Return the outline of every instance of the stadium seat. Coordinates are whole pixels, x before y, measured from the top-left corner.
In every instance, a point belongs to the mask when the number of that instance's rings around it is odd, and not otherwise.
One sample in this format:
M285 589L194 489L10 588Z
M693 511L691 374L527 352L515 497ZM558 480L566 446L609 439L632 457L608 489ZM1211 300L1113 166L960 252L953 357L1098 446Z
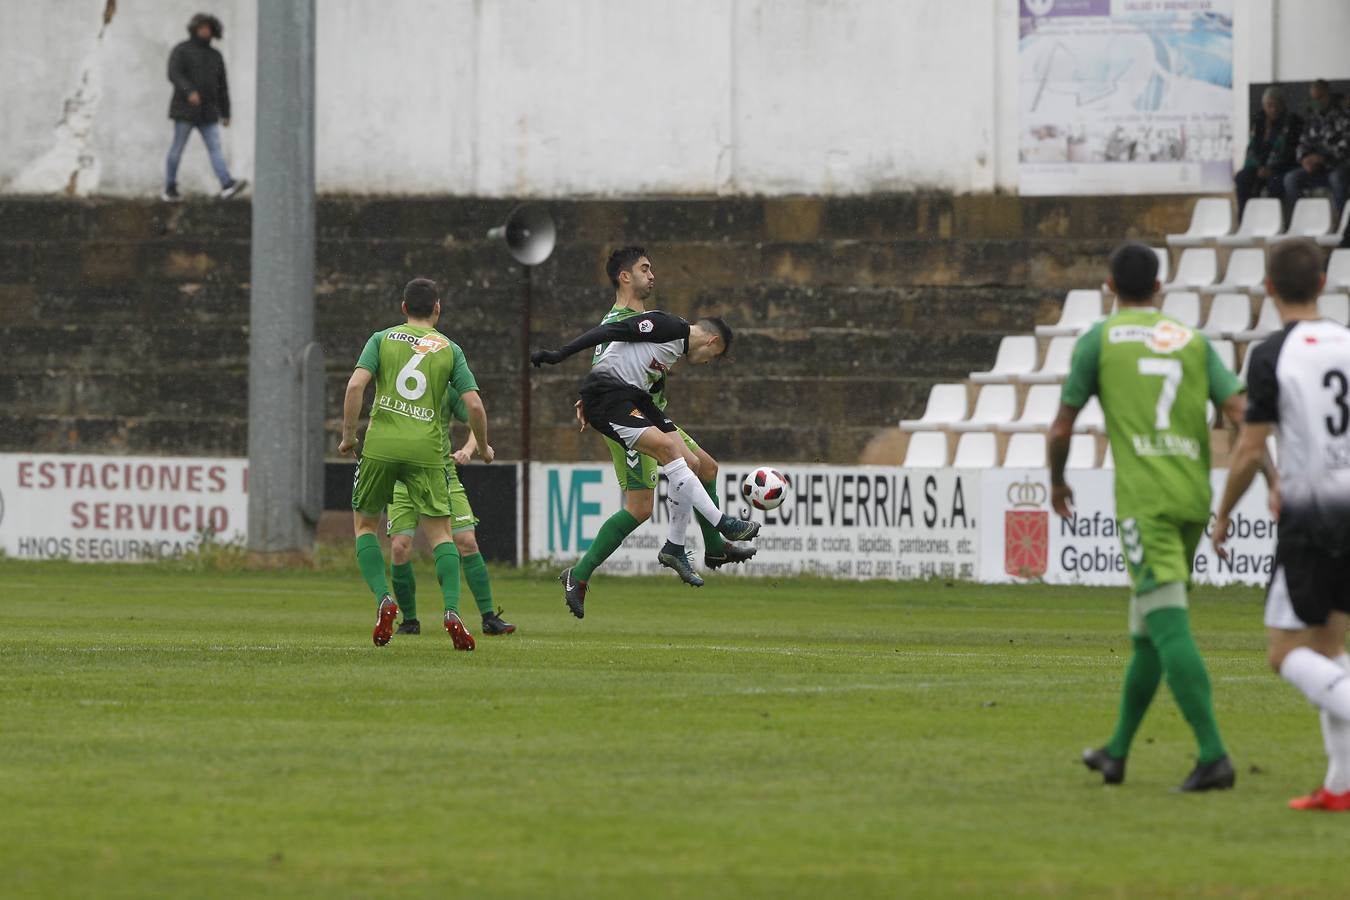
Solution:
M1280 329L1282 325L1277 309L1272 298L1266 297L1262 302L1256 322L1250 330L1233 334L1234 341L1250 342L1266 336Z
M958 443L953 468L992 468L998 465L997 439L994 434L987 432L975 432L962 435Z
M1275 198L1254 198L1247 201L1238 229L1233 234L1217 237L1217 245L1225 247L1260 247L1269 239L1280 232L1283 219L1283 212L1280 199Z
M1016 389L1013 385L1003 384L990 384L982 387L977 398L975 407L970 418L950 425L952 430L960 432L989 430L1002 423L1013 421L1016 413Z
M1071 438L1068 458L1066 464L1067 469L1090 469L1096 467L1096 438L1089 434L1073 434Z
M1297 200L1292 213L1288 229L1271 237L1271 243L1295 238L1307 238L1316 239L1330 234L1333 222L1331 202L1326 198L1320 197L1305 197Z
M1200 293L1209 295L1221 293L1255 293L1264 297L1265 263L1265 251L1260 248L1241 248L1233 250L1229 257L1227 267L1222 281L1199 287Z
M899 425L902 431L911 432L935 429L963 419L968 415L968 393L965 384L939 384L933 386L929 394L925 410L920 419L900 420Z
M1073 336L1085 331L1093 322L1102 317L1102 298L1100 290L1086 289L1069 290L1064 302L1058 322L1053 325L1037 325L1034 333L1039 337Z
M1326 270L1326 283L1323 290L1327 293L1350 291L1350 248L1340 248L1332 251L1329 258ZM1350 203L1346 203L1349 208Z
M1319 313L1323 317L1335 321L1343 325L1350 325L1350 297L1343 293L1322 294L1317 300ZM1350 207L1349 202L1346 207Z
M1172 280L1162 285L1162 291L1167 292L1178 290L1196 290L1205 285L1214 283L1218 274L1217 252L1211 248L1192 248L1182 251L1175 274Z
M1059 384L1036 384L1029 389L1021 414L1016 420L997 424L997 430L1004 432L1022 432L1045 431L1055 418L1059 406L1061 390Z
M1009 440L1002 465L1006 468L1043 468L1047 466L1046 437L1042 432L1014 434Z
M1237 371L1238 378L1245 384L1247 380L1247 375L1253 352L1263 341L1257 340L1246 345L1241 366Z
M1166 283L1170 273L1170 259L1168 250L1164 248L1160 248L1154 247L1153 249L1159 260L1159 267L1157 275L1157 280L1161 283Z
M1199 294L1185 290L1165 294L1161 308L1162 313L1191 328L1197 328L1200 323L1201 308Z
M1001 340L993 368L986 372L971 373L970 378L973 383L981 385L1011 382L1014 376L1031 371L1037 366L1037 342L1033 336L1020 335L1018 336L1006 336Z
M1074 431L1078 433L1101 433L1104 429L1104 414L1098 398L1093 395L1081 410L1075 421Z
M1233 341L1225 339L1211 340L1211 344L1216 354L1229 370L1234 370L1236 362L1236 348Z
M1334 248L1339 247L1345 238L1347 230L1350 226L1350 203L1346 203L1342 211L1337 229L1330 233L1316 238L1317 243L1321 246Z
M1208 317L1200 330L1210 338L1225 337L1251 328L1251 299L1247 294L1223 293L1212 298Z
M1202 198L1196 202L1187 231L1181 234L1168 234L1165 241L1169 247L1199 247L1211 244L1220 236L1228 234L1232 229L1232 213L1230 201L1226 198Z
M1073 351L1077 338L1073 337L1054 337L1049 342L1042 365L1034 371L1017 376L1017 381L1026 384L1057 384L1063 381L1068 374Z
M1102 469L1114 469L1114 463L1112 451L1109 442L1106 447L1101 466Z
M948 460L948 435L943 431L922 431L914 433L910 436L903 465L912 468L939 468L946 467Z

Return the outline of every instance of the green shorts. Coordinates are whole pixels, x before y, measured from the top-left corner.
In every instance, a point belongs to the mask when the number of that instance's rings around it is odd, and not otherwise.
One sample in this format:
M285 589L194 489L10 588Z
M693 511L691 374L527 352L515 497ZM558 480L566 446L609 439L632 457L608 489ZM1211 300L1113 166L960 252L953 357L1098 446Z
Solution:
M1123 554L1136 597L1151 593L1163 584L1174 583L1189 585L1194 557L1206 523L1178 521L1156 517L1140 518L1129 517L1121 520L1119 524Z
M442 517L451 515L450 485L445 466L425 466L367 458L362 458L357 465L352 494L352 508L366 516L378 516L393 500L398 484L404 485L412 504L420 515Z
M606 436L604 439L610 451L618 484L623 491L655 490L658 480L660 466L654 458L627 448L622 444ZM688 448L696 453L702 448L682 429L677 426L676 430Z
M413 535L421 517L404 483L400 481L395 484L394 494L388 506L388 528L388 535ZM446 466L446 476L450 485L450 512L452 533L458 533L474 529L479 520L475 517L465 490L458 478L455 465L451 463Z

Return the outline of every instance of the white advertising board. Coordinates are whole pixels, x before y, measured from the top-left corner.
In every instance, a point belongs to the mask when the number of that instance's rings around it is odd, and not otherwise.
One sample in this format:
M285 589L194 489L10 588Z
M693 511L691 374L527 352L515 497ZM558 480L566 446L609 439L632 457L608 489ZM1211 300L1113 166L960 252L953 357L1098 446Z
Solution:
M718 477L722 508L731 515L750 514L765 525L755 543L760 551L751 564L722 570L747 575L809 574L858 579L903 579L933 577L974 579L977 572L977 511L979 504L979 473L959 470L910 470L887 467L794 466L782 469L794 488L782 507L768 512L752 510L739 494L739 485L752 466L723 464ZM587 550L606 518L620 508L621 498L610 465L537 463L531 465L531 559L574 560ZM664 571L655 558L666 538L665 483L661 481L652 520L643 524L603 566L606 574L647 574ZM701 562L702 544L698 528L691 524L685 542Z
M247 527L247 460L238 458L124 457L30 454L0 454L0 546L9 557L30 560L56 559L132 562L175 556L193 550L207 534L221 540L244 538Z

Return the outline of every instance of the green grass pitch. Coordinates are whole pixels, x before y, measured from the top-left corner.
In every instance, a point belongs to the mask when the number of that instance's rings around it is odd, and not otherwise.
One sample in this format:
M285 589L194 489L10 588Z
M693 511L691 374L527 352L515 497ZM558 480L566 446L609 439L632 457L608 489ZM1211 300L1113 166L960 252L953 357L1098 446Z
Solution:
M1076 761L1080 749L1108 736L1127 649L1124 590L718 579L696 592L673 580L596 579L584 622L567 615L555 582L497 571L497 597L521 631L457 654L439 627L433 576L420 566L425 634L371 647L372 602L352 570L261 574L0 562L0 895L30 897L938 897L1293 897L1338 891L1350 817L1287 811L1285 800L1317 785L1324 766L1315 712L1265 667L1258 590L1200 590L1192 618L1213 678L1221 726L1240 772L1236 791L1196 797L1170 792L1191 767L1192 741L1165 687L1143 727L1124 787L1106 789Z

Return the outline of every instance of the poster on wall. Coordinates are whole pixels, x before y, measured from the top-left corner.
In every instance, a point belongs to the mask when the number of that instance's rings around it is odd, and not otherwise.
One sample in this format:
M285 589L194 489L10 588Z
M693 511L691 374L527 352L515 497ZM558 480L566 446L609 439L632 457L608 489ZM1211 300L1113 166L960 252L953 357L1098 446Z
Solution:
M1019 0L1019 119L1018 124L1019 190L1024 195L1228 192L1231 188L1234 131L1233 58L1233 0Z
M247 530L247 459L240 458L127 457L33 454L0 454L0 548L8 557L26 560L64 559L93 562L142 562L175 557L195 550L203 539L243 540Z
M979 473L960 470L910 470L887 467L800 466L782 469L793 487L787 499L776 511L752 511L739 495L738 486L753 467L723 464L718 478L721 507L731 515L748 514L765 525L754 543L760 551L750 564L726 567L717 573L758 576L805 574L856 579L975 578L977 571L977 512L979 504ZM619 509L621 500L611 467L599 464L536 463L531 465L531 558L565 564L580 557L591 545L605 519ZM606 574L671 574L655 560L667 534L668 520L664 506L665 482L661 480L652 519L635 531L602 567ZM701 567L703 547L698 528L691 523L685 542Z

